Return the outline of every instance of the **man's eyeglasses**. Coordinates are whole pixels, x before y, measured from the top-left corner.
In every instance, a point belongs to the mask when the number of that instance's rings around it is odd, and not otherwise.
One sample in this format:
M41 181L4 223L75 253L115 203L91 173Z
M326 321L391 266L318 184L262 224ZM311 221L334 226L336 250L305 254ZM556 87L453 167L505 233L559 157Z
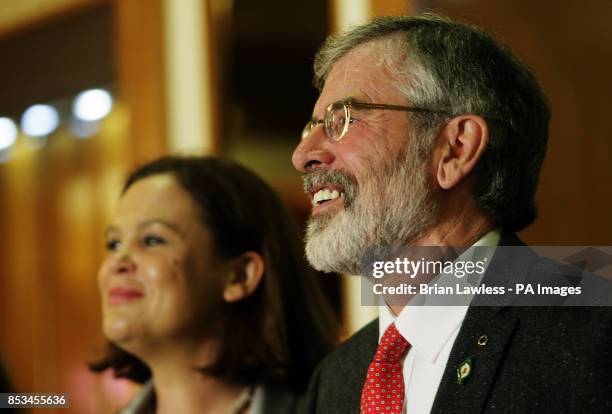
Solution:
M335 141L340 141L346 134L352 121L351 114L351 109L377 109L413 112L434 113L451 115L450 111L434 110L425 108L371 103L363 103L350 99L348 100L338 101L331 104L326 108L323 119L309 121L303 129L301 139L303 140L310 136L311 131L319 124L323 124L325 134L331 139Z

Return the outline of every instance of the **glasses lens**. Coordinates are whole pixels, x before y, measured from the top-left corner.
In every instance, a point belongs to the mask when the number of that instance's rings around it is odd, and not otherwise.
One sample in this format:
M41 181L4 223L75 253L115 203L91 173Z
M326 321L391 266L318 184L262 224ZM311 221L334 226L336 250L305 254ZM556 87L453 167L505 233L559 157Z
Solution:
M332 104L327 108L325 118L325 133L331 138L337 141L341 139L346 131L347 127L348 109L343 102L337 102Z
M301 138L303 140L309 136L311 132L315 125L315 122L311 121L309 121L304 127L302 131Z

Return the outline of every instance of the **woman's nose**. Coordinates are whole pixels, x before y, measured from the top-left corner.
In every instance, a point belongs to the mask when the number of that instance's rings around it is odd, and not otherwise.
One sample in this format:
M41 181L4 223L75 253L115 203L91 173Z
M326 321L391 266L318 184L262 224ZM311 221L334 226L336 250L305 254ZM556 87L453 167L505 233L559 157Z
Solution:
M131 254L127 251L119 251L113 267L113 273L118 274L129 274L134 272L137 268L136 264Z

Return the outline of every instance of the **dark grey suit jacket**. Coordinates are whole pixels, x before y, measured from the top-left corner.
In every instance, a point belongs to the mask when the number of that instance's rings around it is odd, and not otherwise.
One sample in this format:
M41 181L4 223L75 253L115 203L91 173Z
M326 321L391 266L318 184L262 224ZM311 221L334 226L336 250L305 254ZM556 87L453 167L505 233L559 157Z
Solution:
M453 347L432 408L433 413L612 413L612 311L610 307L560 307L502 306L470 306ZM359 413L360 397L368 366L374 355L378 339L378 319L362 329L326 358L315 371L306 396L300 408L302 413L332 414ZM517 281L526 279L533 269L551 264L525 248L519 257L493 258L488 272L514 277ZM472 374L464 384L457 383L456 369L468 356L473 358ZM500 245L521 245L520 240L513 234L502 238ZM480 335L487 335L489 339L485 346L477 345Z

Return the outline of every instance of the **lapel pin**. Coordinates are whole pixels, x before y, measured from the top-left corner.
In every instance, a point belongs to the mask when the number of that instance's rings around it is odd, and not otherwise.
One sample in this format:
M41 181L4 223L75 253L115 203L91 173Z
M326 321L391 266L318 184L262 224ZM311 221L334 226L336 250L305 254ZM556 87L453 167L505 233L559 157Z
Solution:
M470 356L463 361L457 368L456 374L457 378L456 382L461 385L467 381L471 375L472 371L472 357Z
M486 346L487 344L489 339L487 335L481 335L478 339L477 344L480 346Z

